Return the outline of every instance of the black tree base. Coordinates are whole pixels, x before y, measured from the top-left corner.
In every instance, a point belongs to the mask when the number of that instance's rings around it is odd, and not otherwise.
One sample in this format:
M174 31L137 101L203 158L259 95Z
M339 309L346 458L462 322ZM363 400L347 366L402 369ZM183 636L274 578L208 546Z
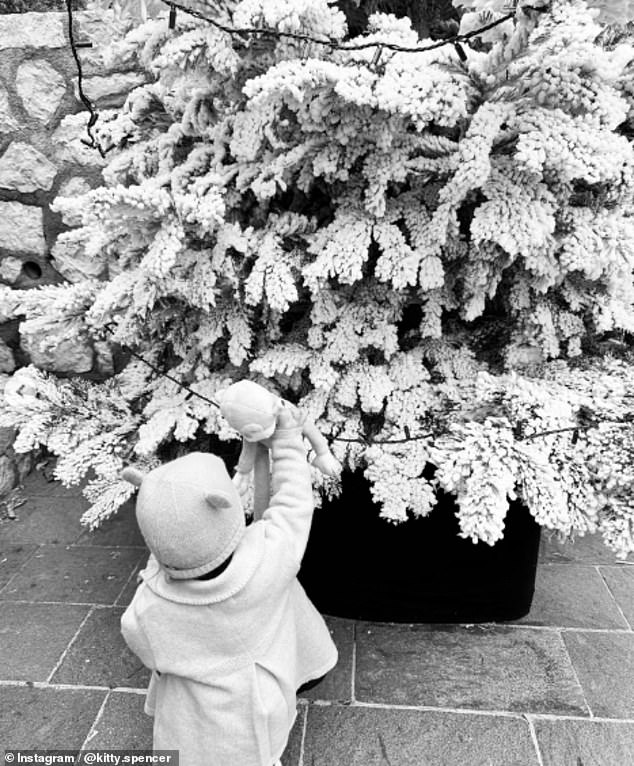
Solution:
M521 503L512 503L507 515L504 538L493 546L460 538L455 503L450 496L439 494L438 504L428 517L393 525L378 516L379 510L372 500L367 482L360 473L343 475L343 494L316 511L309 541L299 578L315 606L324 614L365 620L390 622L473 623L515 620L527 614L533 597L541 528Z

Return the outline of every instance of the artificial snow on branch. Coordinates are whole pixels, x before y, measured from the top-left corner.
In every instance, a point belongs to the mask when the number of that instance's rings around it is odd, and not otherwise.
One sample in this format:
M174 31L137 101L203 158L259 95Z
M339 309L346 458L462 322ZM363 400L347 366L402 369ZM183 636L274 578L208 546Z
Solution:
M131 92L122 111L104 112L94 129L101 146L109 146L103 186L77 198L58 198L56 208L73 227L58 246L89 254L99 266L99 278L10 295L10 314L46 331L48 342L75 337L103 340L106 325L111 342L132 351L109 382L75 384L30 370L3 406L2 422L18 428L21 449L43 443L59 456L58 476L71 483L94 471L102 498L90 513L91 524L114 511L122 496L115 481L117 460L156 460L175 442L190 450L211 436L219 443L236 437L213 405L214 393L239 379L250 378L306 409L347 469L363 469L384 516L394 522L430 511L438 488L457 496L461 535L493 544L502 535L509 499L518 495L542 525L569 535L598 529L619 556L634 550L633 460L634 368L627 353L605 356L604 342L634 330L634 91L634 46L626 31L617 41L607 39L592 10L579 0L552 0L535 9L520 2L512 18L480 35L465 61L451 44L426 49L407 19L374 13L363 37L348 39L339 10L324 0L244 0L227 12L226 25L265 27L324 40L336 35L342 46L298 45L282 36L241 37L183 13L172 30L162 16L129 26L108 50L146 69L149 82ZM316 490L337 491L331 480L315 475ZM373 41L388 42L375 62Z

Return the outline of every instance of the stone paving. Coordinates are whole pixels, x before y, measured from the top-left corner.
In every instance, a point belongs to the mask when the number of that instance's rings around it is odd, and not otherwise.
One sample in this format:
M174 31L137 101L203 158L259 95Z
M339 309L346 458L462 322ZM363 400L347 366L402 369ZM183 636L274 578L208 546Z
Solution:
M617 563L599 539L586 538L573 545L543 544L532 613L516 623L452 626L379 624L327 618L340 652L340 664L327 679L300 699L298 719L283 760L284 766L632 766L634 760L634 565ZM77 521L86 503L77 491L66 490L33 474L27 481L28 502L17 510L18 520L0 522L0 742L3 748L94 749L145 749L151 747L151 720L141 712L148 673L125 647L119 632L119 618L134 593L136 575L147 555L135 524L131 505L96 533L83 532Z

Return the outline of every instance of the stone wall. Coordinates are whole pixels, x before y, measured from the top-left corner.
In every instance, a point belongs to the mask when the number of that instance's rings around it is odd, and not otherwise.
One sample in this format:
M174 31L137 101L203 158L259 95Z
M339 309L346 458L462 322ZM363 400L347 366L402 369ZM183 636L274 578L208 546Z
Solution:
M68 228L50 206L57 195L78 193L100 184L102 160L98 152L83 143L88 115L77 96L77 67L69 47L66 13L0 14L0 283L21 289L81 278L83 268L88 266L61 254L55 259L55 241L60 232ZM17 367L33 362L40 368L64 374L96 374L105 372L111 364L107 347L79 346L67 343L43 351L38 348L39 339L20 332L19 321L8 321L0 305L0 381ZM92 48L81 48L79 52L84 73L84 91L99 109L121 106L130 89L145 81L141 74L124 67L105 70L97 53ZM9 433L0 433L0 495L18 479ZM76 40L87 40L81 31L82 14L77 14Z

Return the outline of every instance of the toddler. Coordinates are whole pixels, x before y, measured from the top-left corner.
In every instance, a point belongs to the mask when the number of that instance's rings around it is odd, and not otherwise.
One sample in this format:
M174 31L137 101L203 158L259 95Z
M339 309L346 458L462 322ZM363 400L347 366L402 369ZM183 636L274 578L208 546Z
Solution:
M121 619L122 634L131 649L152 672L145 711L154 717L154 750L179 750L181 766L278 766L296 716L296 689L325 675L337 663L337 652L324 621L306 595L296 577L307 542L314 508L310 474L297 410L283 406L273 435L265 443L272 452L272 498L261 519L246 527L240 498L222 460L212 454L194 453L161 466L144 476L127 468L123 476L140 486L136 509L138 524L151 554L134 599Z

